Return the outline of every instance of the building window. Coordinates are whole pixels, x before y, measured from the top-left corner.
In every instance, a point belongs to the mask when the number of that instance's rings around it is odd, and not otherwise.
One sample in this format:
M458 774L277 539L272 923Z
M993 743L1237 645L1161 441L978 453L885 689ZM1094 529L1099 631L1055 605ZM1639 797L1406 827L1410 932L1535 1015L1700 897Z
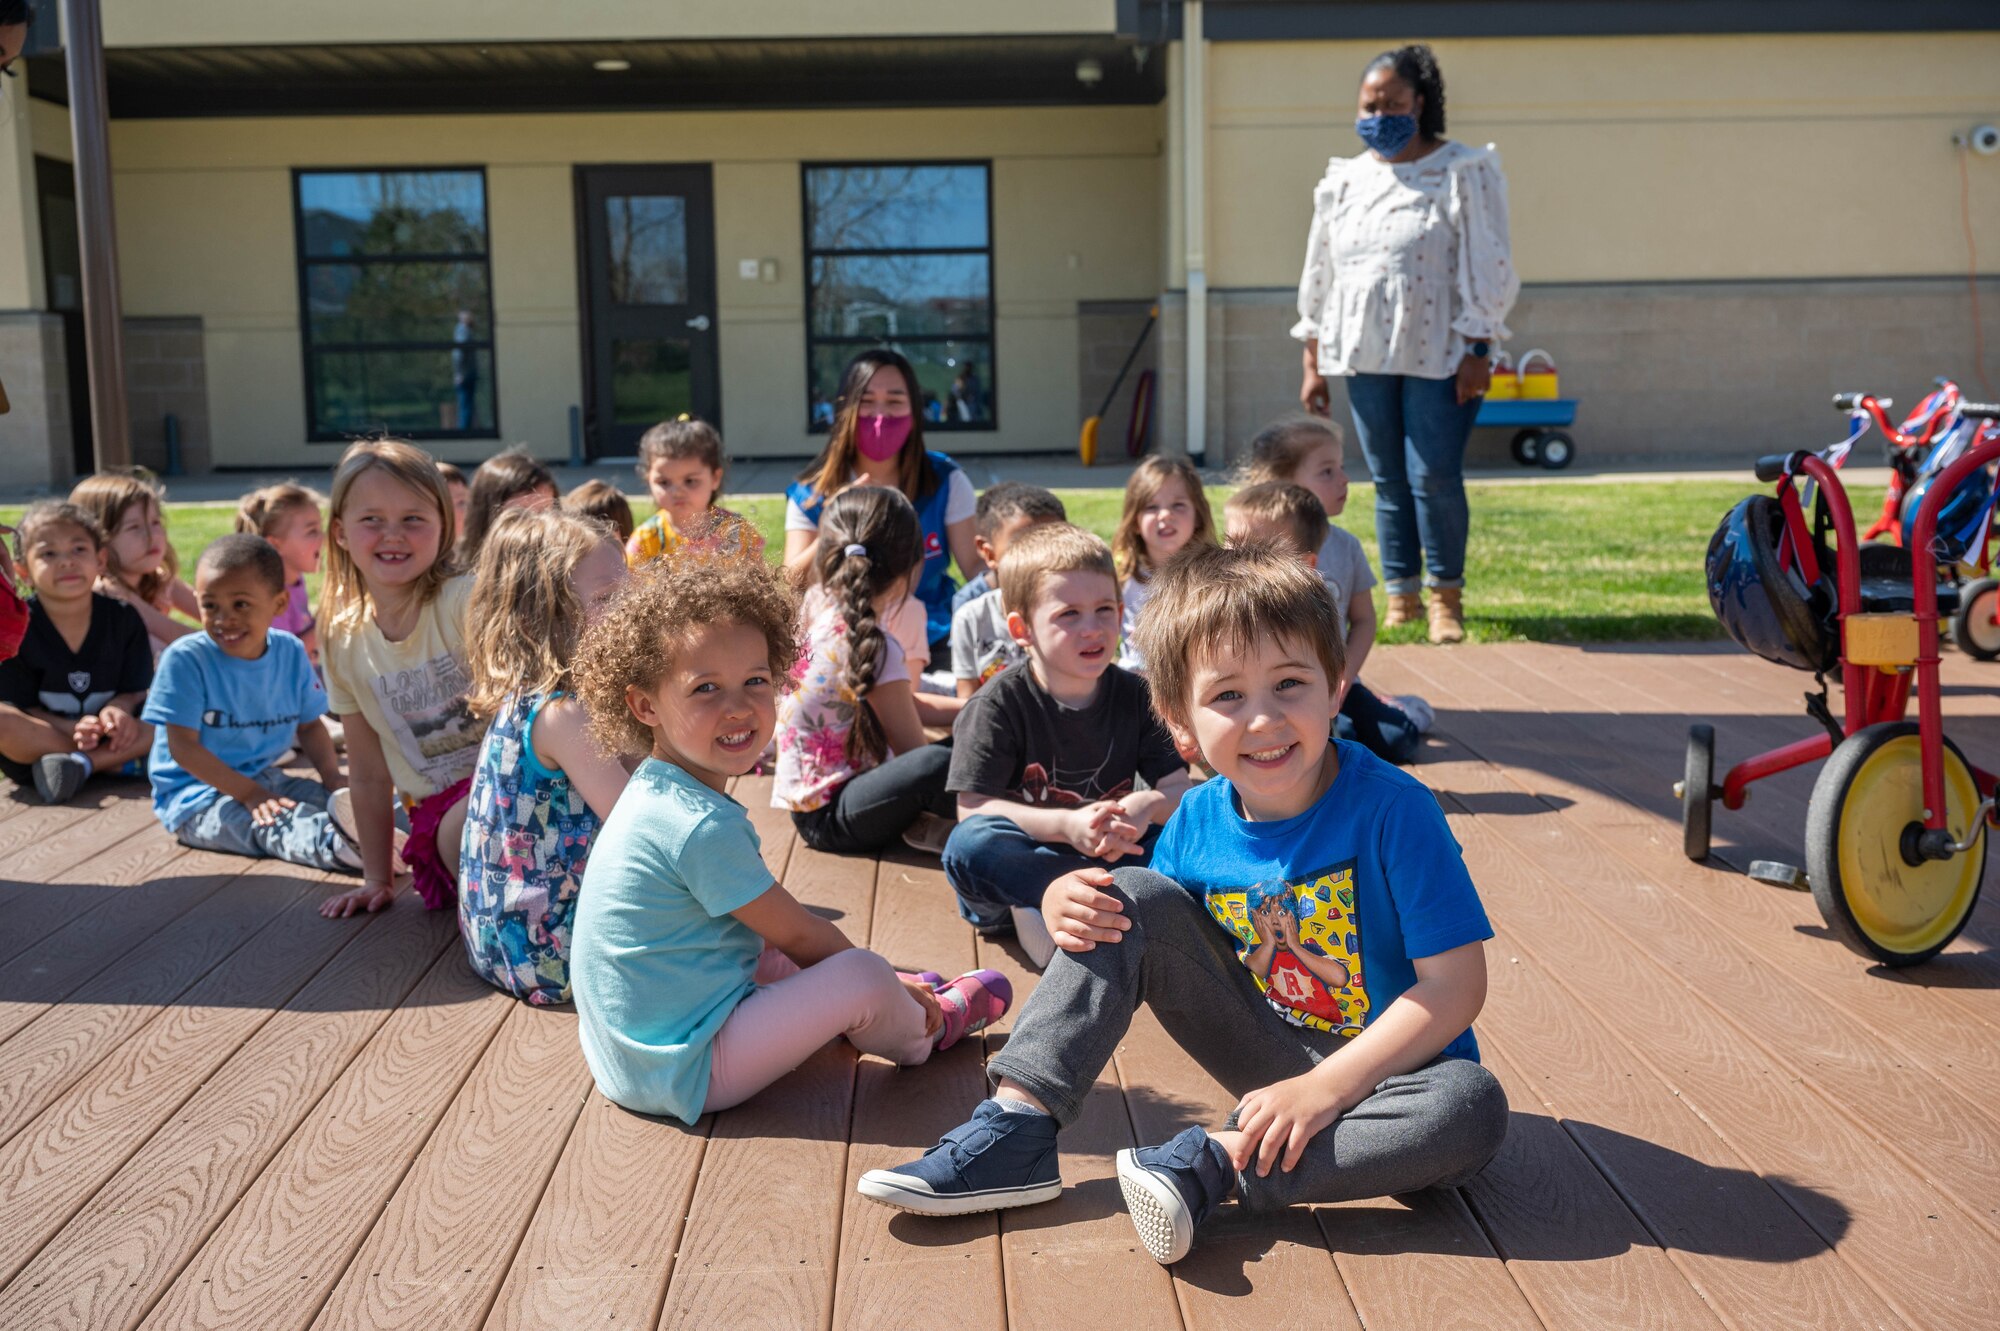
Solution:
M926 428L991 430L997 423L993 325L990 163L808 164L803 168L807 282L808 421L815 432L830 427L841 371L858 351L875 346L891 346L913 362Z
M296 222L309 439L332 442L381 432L414 439L498 438L484 170L463 168L377 171L295 171Z

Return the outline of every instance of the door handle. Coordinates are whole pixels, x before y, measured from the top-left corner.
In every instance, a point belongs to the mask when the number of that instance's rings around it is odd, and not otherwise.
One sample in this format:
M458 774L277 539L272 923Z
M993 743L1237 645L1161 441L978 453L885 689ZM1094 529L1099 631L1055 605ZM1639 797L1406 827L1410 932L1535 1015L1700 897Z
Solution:
M686 327L699 331L707 331L711 326L711 319L704 314L686 320Z

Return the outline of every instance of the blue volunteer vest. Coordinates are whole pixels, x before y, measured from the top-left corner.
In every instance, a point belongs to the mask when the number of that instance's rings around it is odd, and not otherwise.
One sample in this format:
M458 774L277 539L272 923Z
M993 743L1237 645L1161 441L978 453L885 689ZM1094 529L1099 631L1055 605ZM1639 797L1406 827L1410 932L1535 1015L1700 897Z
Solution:
M953 460L941 453L927 450L926 455L938 477L938 485L929 497L915 504L920 524L923 549L922 572L916 587L916 596L925 605L928 641L936 643L949 637L951 622L951 599L957 585L948 574L951 557L945 526L950 476L960 470ZM807 482L797 481L787 488L786 497L817 525L825 500L814 492Z

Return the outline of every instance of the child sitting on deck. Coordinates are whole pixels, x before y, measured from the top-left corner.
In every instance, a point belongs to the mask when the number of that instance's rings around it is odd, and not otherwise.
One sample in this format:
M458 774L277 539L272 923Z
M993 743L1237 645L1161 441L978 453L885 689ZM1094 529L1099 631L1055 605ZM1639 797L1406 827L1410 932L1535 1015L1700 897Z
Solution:
M1015 641L1007 625L1007 615L997 583L991 584L1009 547L1025 531L1044 523L1068 520L1062 500L1044 488L1017 482L1002 482L981 493L975 513L975 543L989 568L954 595L951 637L952 672L958 697L967 698L996 673L1025 659L1025 650Z
M284 482L255 490L242 498L235 519L235 531L259 536L270 542L283 559L288 603L272 625L299 638L315 664L318 659L316 624L305 582L306 575L320 572L324 543L322 516L323 496L294 482Z
M1323 581L1289 556L1258 547L1189 549L1160 573L1140 631L1159 714L1219 775L1184 797L1155 850L1153 869L1086 869L1055 881L1041 903L1059 951L987 1070L996 1092L918 1161L861 1176L863 1196L922 1214L962 1214L1051 1200L1059 1194L1058 1129L1074 1120L1143 1000L1180 1045L1241 1102L1216 1132L1192 1126L1165 1144L1118 1152L1117 1175L1141 1242L1163 1264L1184 1257L1200 1224L1230 1197L1251 1212L1459 1185L1483 1168L1502 1142L1509 1117L1500 1084L1480 1066L1471 1024L1487 992L1483 941L1493 933L1442 812L1426 787L1350 742L1328 740L1327 716L1343 664L1337 617Z
M1027 660L998 674L968 700L955 726L947 787L956 794L960 820L945 846L944 864L963 916L984 932L1014 931L1035 965L1044 965L1053 949L1036 910L1049 883L1065 873L1097 862L1145 864L1158 832L1189 783L1187 768L1152 711L1145 679L1115 665L1121 607L1109 547L1093 534L1065 523L1032 527L1014 543L999 573L1009 632L1026 647ZM1135 792L1136 777L1151 788Z
M1335 689L1335 734L1361 743L1378 757L1402 766L1414 762L1431 717L1429 705L1418 697L1378 698L1358 677L1374 633L1374 609L1368 590L1374 582L1358 540L1344 530L1328 527L1324 507L1312 491L1295 484L1274 481L1253 485L1232 495L1225 505L1225 528L1231 545L1266 542L1289 552L1322 575L1334 600L1345 645L1345 667ZM1336 549L1336 567L1322 567L1318 550ZM1353 582L1356 568L1365 581ZM1343 591L1355 588L1343 602Z
M740 1103L789 1072L835 1036L902 1065L915 1065L1005 1013L1012 990L994 971L974 971L932 990L923 978L899 974L877 954L856 948L837 927L801 905L766 869L748 811L727 793L729 782L750 770L774 729L778 694L799 653L795 603L775 572L758 561L684 561L633 579L584 638L575 675L593 729L606 749L647 752L596 839L576 911L570 965L586 1060L603 1095L626 1108L695 1122L701 1115Z
M574 697L571 671L578 641L627 579L622 545L606 525L559 510L503 513L485 544L467 611L468 708L488 723L468 794L460 854L458 922L471 967L491 984L536 1006L570 1002L567 962L575 903L594 838L626 785L627 768L586 733L586 714Z
M653 426L640 440L638 474L645 483L658 511L634 529L626 543L627 562L633 567L684 551L700 556L762 560L764 539L747 520L717 504L726 470L723 442L717 430L705 421L685 416Z
M190 620L198 618L193 591L179 575L178 557L166 531L164 516L165 489L149 471L138 467L97 473L78 481L69 500L93 517L101 532L106 565L98 580L97 591L132 605L146 625L155 660L168 642L198 631L174 615Z
M1152 455L1140 461L1128 479L1120 521L1111 543L1116 571L1122 585L1121 648L1117 663L1125 669L1144 673L1145 663L1139 647L1137 629L1156 574L1171 557L1187 545L1218 544L1218 535L1199 473L1185 460Z
M273 625L288 601L286 560L262 536L235 532L211 543L197 560L195 590L204 631L171 642L162 653L143 715L156 729L149 768L155 814L166 829L191 848L286 861L322 870L360 872L361 859L325 812L332 791L346 784L326 725L327 697L300 638ZM313 764L321 780L288 775L280 765L294 744Z
M0 664L0 772L23 786L31 784L45 804L63 803L73 797L93 773L116 773L143 757L152 742L151 728L137 717L154 673L145 625L137 611L121 600L93 590L106 566L102 529L90 513L71 503L44 501L30 506L18 525L15 544L25 582L34 592L18 654Z

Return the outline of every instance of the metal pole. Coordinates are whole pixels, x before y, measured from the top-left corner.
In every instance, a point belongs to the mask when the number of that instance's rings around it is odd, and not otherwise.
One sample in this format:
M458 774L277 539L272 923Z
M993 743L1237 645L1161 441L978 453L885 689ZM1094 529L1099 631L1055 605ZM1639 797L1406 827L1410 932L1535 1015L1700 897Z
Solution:
M1183 196L1187 307L1186 330L1186 451L1195 466L1205 465L1208 355L1208 288L1205 264L1205 175L1206 83L1202 0L1188 0L1183 6Z
M126 466L131 463L130 430L123 363L122 316L108 142L108 121L99 0L62 0L63 30L78 216L91 416L97 467L101 469Z

